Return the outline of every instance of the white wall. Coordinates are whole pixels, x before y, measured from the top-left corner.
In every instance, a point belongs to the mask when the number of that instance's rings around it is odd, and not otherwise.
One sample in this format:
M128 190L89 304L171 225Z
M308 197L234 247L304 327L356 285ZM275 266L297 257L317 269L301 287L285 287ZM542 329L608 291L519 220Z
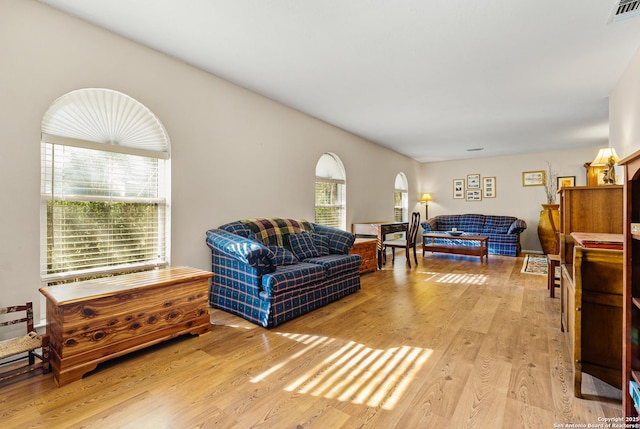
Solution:
M611 95L609 100L610 108L610 143L616 150L619 156L623 158L630 155L640 149L640 49L631 60L628 66Z
M548 170L547 161L551 163L552 170L560 176L576 176L575 186L586 186L586 171L583 163L593 161L597 153L596 147L576 150L534 153L523 155L480 159L429 163L423 164L423 173L421 177L421 185L425 192L430 192L435 200L429 204L429 216L457 213L476 213L515 216L526 221L528 227L521 237L523 251L542 252L541 246L537 235L537 228L541 205L547 202L545 190L543 186L522 187L522 173L526 171ZM483 177L496 176L496 198L485 198L481 201L467 201L463 199L453 199L453 179L466 179L467 174L479 174Z
M431 192L436 200L430 204L429 215L470 212L513 215L525 219L530 226L523 236L523 249L538 251L537 220L544 193L541 187L522 188L521 171L546 169L547 159L561 175L576 175L577 185L585 185L584 162L594 159L595 149L525 155L521 156L423 164L419 163L158 53L59 12L33 0L1 0L0 5L0 162L0 196L4 209L0 213L0 306L33 300L39 313L39 240L40 122L45 111L56 98L75 89L86 87L106 87L126 93L149 107L163 121L172 141L172 264L209 269L209 253L204 242L204 230L241 217L282 216L313 219L313 189L315 165L322 152L338 153L347 170L347 223L393 218L393 189L397 172L406 173L414 209L425 210L416 202L422 192ZM640 58L636 55L612 98L612 143L619 142L623 156L640 147L638 124L640 96ZM497 177L497 198L474 202L452 199L452 180L474 173Z
M0 5L0 143L0 196L4 210L0 211L0 306L33 300L39 314L39 278L40 127L42 116L52 102L65 93L82 87L105 87L126 93L147 106L160 118L170 135L172 148L172 263L210 270L210 255L204 241L205 230L235 219L262 216L276 216L314 219L315 164L323 152L335 152L344 163L347 174L347 222L393 218L393 193L396 174L402 171L407 175L411 195L418 200L419 163L161 54L57 11L33 0L1 0Z

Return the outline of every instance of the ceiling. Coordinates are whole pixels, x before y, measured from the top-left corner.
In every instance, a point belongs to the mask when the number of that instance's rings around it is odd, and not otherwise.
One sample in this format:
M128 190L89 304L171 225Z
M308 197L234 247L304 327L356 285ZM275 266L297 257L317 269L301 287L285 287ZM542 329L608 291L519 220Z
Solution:
M609 22L618 0L479 0L467 1L417 0L40 0L40 1L164 53L421 162L473 158L608 145L608 97L640 44L640 18L635 17Z

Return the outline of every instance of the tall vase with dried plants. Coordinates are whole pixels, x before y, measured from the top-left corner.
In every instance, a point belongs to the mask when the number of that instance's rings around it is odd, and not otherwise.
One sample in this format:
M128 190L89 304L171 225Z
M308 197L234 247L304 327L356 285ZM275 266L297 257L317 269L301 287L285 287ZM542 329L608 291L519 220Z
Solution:
M545 191L547 199L547 203L542 205L542 209L540 213L538 225L538 234L542 249L545 254L556 254L560 251L557 247L558 243L559 223L559 204L556 204L557 188L557 181L558 173L552 169L551 163L547 161L548 171L545 180Z

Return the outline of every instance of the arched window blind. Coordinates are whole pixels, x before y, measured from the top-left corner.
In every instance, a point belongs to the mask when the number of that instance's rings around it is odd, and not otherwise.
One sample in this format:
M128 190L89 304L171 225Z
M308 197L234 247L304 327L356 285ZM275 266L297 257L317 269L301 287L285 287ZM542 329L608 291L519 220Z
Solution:
M329 153L325 153L320 158L316 166L315 199L315 222L324 225L341 229L346 230L346 177L345 170L342 163L337 155Z
M408 221L408 182L405 174L401 172L397 174L395 181L394 189L394 220L398 222L404 222Z
M41 166L42 223L41 234L41 277L45 283L117 272L123 272L160 266L168 264L169 223L168 202L170 185L169 180L169 139L160 121L148 108L127 95L108 89L91 88L74 91L63 96L54 102L45 114L42 121Z

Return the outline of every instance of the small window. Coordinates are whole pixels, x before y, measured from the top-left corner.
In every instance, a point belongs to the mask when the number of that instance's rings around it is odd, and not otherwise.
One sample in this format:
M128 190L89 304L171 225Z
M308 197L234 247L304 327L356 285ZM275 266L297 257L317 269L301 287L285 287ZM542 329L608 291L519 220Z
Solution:
M167 135L159 121L147 108L127 95L107 89L84 89L69 93L54 102L43 118L41 148L41 277L44 284L163 266L168 263L169 229L169 143Z
M399 173L396 177L395 181L394 200L394 220L397 222L404 222L408 221L408 182L406 177L403 173Z
M346 174L342 163L336 155L330 153L326 153L321 156L316 166L315 199L315 222L319 224L341 229L346 230Z

